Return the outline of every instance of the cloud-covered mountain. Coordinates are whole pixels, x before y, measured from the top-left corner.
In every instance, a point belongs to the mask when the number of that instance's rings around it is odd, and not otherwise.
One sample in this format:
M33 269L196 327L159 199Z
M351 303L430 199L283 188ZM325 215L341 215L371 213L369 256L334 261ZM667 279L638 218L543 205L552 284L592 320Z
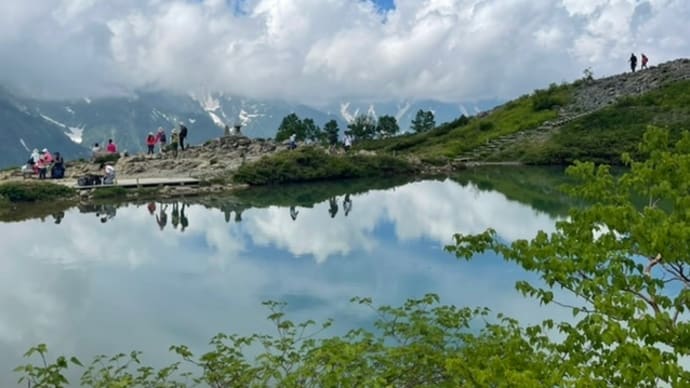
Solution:
M198 144L220 136L225 125L241 125L243 133L251 137L273 137L283 118L290 113L295 113L302 118L311 118L320 126L333 119L337 121L342 131L346 128L348 121L360 114L391 115L397 117L402 131L407 130L418 109L431 110L435 113L437 124L455 119L462 114L472 114L496 104L490 102L469 105L453 104L434 101L392 101L372 103L350 102L346 101L318 108L277 100L260 100L216 93L182 95L169 92L139 92L130 96L57 100L46 100L18 97L5 91L0 99L7 129L2 134L0 165L19 165L27 159L27 148L44 148L61 151L69 159L85 156L93 143L103 144L112 137L121 149L131 153L143 151L145 135L161 126L169 132L181 121L189 128L189 144Z
M71 129L62 127L45 119L22 100L5 90L0 89L0 121L2 128L0 132L0 166L20 165L26 162L33 148L39 149L46 148L52 151L59 151L73 159L86 155L86 150L78 144L71 140L67 133L70 133Z

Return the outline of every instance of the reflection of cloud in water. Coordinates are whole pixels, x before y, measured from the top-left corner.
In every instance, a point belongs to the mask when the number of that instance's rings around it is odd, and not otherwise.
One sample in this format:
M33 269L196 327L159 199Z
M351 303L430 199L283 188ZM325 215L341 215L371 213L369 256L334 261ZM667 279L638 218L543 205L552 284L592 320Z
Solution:
M248 212L245 226L254 242L261 245L272 244L295 255L313 255L319 263L336 254L346 255L355 250L371 251L377 242L370 236L375 228L383 223L392 223L398 240L408 240L427 238L444 245L450 243L454 233L480 233L490 227L495 228L500 237L509 240L532 237L538 230L553 231L554 221L550 216L510 200L498 192L480 192L470 185L463 187L447 179L443 182L431 181L413 183L392 190L371 192L364 195L352 197L353 209L348 217L338 214L335 220L328 218L328 201L307 209L301 209L297 221L292 220L286 208L271 207L267 210Z
M553 219L495 193L479 192L448 182L419 182L390 190L352 196L352 210L347 218L341 209L334 219L329 217L327 201L310 208L301 208L296 222L291 219L288 207L246 210L241 223L226 223L221 212L193 205L186 211L190 224L184 233L168 227L162 232L144 205L119 208L115 217L102 224L95 215L70 210L60 224L36 221L0 225L0 310L0 349L0 387L14 384L16 377L4 372L22 362L20 354L33 344L46 341L54 350L86 356L138 349L146 352L153 363L171 360L166 348L171 344L186 343L196 350L204 349L208 338L219 331L246 333L261 331L273 332L260 301L269 299L293 301L290 311L298 318L336 318L336 330L362 322L371 312L353 307L348 302L352 296L372 296L379 303L397 304L409 297L417 297L426 292L439 292L443 302L461 305L487 305L524 319L538 320L544 309L514 293L513 282L523 274L495 257L462 264L440 249L455 232L474 233L491 226L505 239L528 237L539 229L552 229ZM285 260L294 255L312 255L320 264L310 260ZM342 255L338 259L325 260L332 255Z

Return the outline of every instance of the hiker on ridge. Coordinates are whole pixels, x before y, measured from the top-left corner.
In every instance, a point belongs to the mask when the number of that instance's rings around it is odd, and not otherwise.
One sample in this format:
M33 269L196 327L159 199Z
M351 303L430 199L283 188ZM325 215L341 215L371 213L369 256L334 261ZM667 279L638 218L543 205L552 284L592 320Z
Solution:
M642 69L646 69L648 68L647 63L648 65L648 60L647 56L643 53L641 55L641 71Z
M179 144L180 150L184 150L185 146L184 142L188 134L188 130L186 126L181 122L179 124L180 128L179 137Z
M159 127L156 136L157 141L160 145L160 153L162 153L163 152L166 145L167 141L165 130L161 127Z
M117 147L115 143L114 143L112 139L109 139L106 148L107 153L112 154L118 153L117 152Z
M154 132L149 132L146 138L147 151L147 155L153 155L154 153L154 149L156 142L156 138L153 133Z
M636 69L637 63L637 58L634 53L632 53L629 59L631 70L634 73Z

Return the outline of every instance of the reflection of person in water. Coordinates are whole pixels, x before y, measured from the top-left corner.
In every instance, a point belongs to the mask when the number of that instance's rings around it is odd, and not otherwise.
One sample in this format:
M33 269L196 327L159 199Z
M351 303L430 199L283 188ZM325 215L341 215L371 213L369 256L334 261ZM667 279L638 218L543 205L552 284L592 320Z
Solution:
M296 221L297 216L299 213L300 212L296 210L295 206L291 206L290 209L290 216L294 222L295 219Z
M56 224L60 224L65 215L64 211L60 211L52 215L53 219L54 217L54 223Z
M167 208L167 204L161 204L159 213L156 217L157 224L158 224L161 231L164 229L167 223L167 214L166 212Z
M156 205L155 202L150 202L149 204L148 202L147 208L150 214L150 215L154 215L156 209Z
M172 219L171 222L174 229L176 229L179 223L180 214L179 213L179 206L178 202L174 202L172 205L172 209L171 214Z
M352 209L352 202L350 198L350 194L346 194L346 195L343 202L343 208L345 213L344 213L346 217Z
M338 211L338 206L336 197L331 197L329 200L329 213L332 219L333 218L334 218Z
M234 221L237 222L241 222L242 220L242 211L240 210L235 210L235 217Z
M185 209L186 205L187 204L183 203L181 208L180 215L181 226L181 230L183 233L188 226L188 223L189 225L188 219L185 213Z

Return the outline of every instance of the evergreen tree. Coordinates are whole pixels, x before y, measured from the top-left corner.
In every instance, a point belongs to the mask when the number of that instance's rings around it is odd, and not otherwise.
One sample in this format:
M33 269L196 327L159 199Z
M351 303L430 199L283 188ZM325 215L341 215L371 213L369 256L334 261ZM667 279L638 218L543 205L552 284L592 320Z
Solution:
M393 136L399 132L399 126L395 117L389 115L386 115L379 117L376 132L379 137L386 137Z
M302 119L302 128L303 138L300 138L299 133L297 136L297 140L305 140L318 141L321 137L321 130L315 123L313 119L309 118Z
M329 120L324 126L323 131L323 135L325 139L329 145L333 145L337 144L339 135L339 130L338 123L334 120Z
M421 109L417 111L415 117L411 123L411 127L412 131L418 133L428 131L435 127L435 120L434 115L432 111L425 111Z
M291 113L284 117L279 127L275 137L275 140L280 142L286 140L294 133L297 137L297 139L304 139L304 131L303 124L299 117L295 113Z
M368 115L357 115L353 121L348 124L348 130L346 133L352 136L356 140L374 139L376 132L376 121L372 116Z

